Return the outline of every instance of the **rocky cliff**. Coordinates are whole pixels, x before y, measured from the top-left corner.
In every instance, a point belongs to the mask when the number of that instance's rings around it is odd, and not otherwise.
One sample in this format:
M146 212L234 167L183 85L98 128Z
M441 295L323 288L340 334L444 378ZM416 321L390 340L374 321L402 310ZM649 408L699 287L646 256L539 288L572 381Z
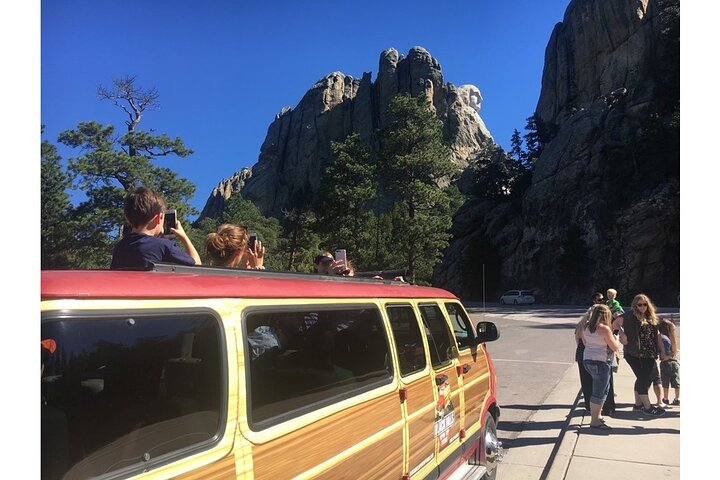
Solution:
M573 0L568 6L563 21L555 26L546 49L541 94L535 111L544 129L551 133L535 166L531 186L519 202L468 201L455 216L452 242L434 275L433 282L469 298L481 298L481 268L482 264L488 293L494 297L505 288L532 288L544 302L587 302L592 292L615 286L626 303L640 290L662 305L674 304L679 289L679 1Z
M484 144L493 139L478 114L482 99L479 89L472 85L457 86L444 82L440 63L421 47L413 47L405 58L392 48L381 53L376 81L372 83L370 72L358 79L335 71L320 79L304 96L294 109L287 107L279 112L269 128L256 165L239 178L224 179L213 191L200 217L217 215L231 195L241 191L244 198L253 201L264 214L281 218L283 209L290 207L301 198L311 196L318 187L326 166L332 160L331 141L342 141L349 133L358 133L369 145L376 145L375 133L385 126L387 109L391 99L399 93L408 93L414 96L427 93L439 118L443 121L446 138L450 143L458 169L463 170Z

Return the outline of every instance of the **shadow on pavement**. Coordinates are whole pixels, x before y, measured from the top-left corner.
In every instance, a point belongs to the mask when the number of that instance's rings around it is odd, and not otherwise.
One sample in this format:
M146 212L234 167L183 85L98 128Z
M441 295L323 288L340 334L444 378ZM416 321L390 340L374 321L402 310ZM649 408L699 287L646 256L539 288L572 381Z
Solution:
M609 420L607 423L611 428L611 430L602 430L593 428L588 425L584 425L580 427L571 428L568 430L577 432L584 435L598 435L603 436L608 434L617 435L633 435L664 434L678 434L681 432L677 429L665 428L651 428L632 426L634 427L621 427L613 426Z
M536 410L543 410L560 409L569 410L575 406L571 404L547 404L537 405L515 404L508 405L500 404L501 409L513 409L533 411Z
M503 443L503 448L507 449L518 448L528 446L544 445L549 444L554 444L558 441L558 437L541 437L535 438L519 437L514 439L504 438L500 435L499 440Z
M542 324L534 323L527 328L548 329L575 329L577 323L571 323L549 324Z
M535 430L542 430L561 429L568 423L564 420L560 421L536 422L516 421L504 421L500 420L496 429L509 432L517 432Z
M640 419L647 420L651 420L659 418L676 418L680 417L680 412L676 411L666 410L665 414L659 417L645 414L641 412L631 411L619 411L617 410L609 417L614 418L621 420L635 420Z

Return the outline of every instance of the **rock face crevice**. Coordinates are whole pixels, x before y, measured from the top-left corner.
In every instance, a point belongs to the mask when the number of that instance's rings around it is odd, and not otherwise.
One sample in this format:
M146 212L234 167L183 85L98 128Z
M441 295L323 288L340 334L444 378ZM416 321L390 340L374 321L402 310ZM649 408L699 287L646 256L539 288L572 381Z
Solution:
M360 80L335 71L320 79L304 96L294 109L284 108L270 125L256 165L252 169L252 173L233 194L240 192L243 197L254 202L263 214L281 218L283 210L296 206L299 199L309 199L318 188L326 167L332 159L331 142L341 141L350 133L358 133L369 146L377 148L376 132L386 126L387 110L391 99L400 92L415 96L426 94L432 101L432 107L445 126L445 134L452 148L454 159L459 171L467 167L469 162L492 137L478 114L482 98L476 86L468 85L456 86L450 83L445 83L439 62L423 47L413 47L405 58L392 48L385 50L380 56L376 81L372 82L370 73L365 73ZM221 188L214 191L200 217L217 215L228 198L219 196Z
M556 25L547 44L541 91L536 113L544 124L554 126L557 133L546 145L534 167L532 182L521 201L487 203L467 202L455 216L452 240L443 263L436 268L433 281L467 298L480 298L481 291L469 278L467 259L474 259L491 265L495 254L500 259L486 286L493 296L508 288L533 288L542 301L585 303L593 292L615 287L626 302L641 290L663 305L675 304L679 289L679 138L672 126L679 103L679 53L672 33L677 25L678 1L572 0L561 23ZM479 269L470 270L476 278Z

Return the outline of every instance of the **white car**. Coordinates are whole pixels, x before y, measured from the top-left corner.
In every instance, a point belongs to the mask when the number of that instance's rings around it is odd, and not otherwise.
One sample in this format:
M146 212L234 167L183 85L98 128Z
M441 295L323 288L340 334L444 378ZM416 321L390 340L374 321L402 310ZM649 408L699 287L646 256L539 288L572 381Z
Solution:
M516 305L521 304L535 304L535 298L532 291L526 290L509 290L502 295L499 302L503 305L508 304L512 304Z

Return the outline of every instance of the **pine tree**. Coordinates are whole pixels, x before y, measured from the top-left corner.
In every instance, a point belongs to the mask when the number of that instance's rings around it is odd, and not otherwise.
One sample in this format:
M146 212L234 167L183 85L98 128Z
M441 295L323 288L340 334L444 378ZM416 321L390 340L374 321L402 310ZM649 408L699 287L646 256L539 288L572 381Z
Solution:
M112 125L103 126L93 121L79 123L76 129L61 132L57 140L66 146L82 149L83 155L68 160L68 170L79 179L78 186L88 198L75 209L82 229L81 234L87 237L90 258L105 258L95 267L108 267L112 244L120 235L123 222L122 204L128 190L136 186L143 185L161 194L169 208L177 209L180 220L186 215L199 213L188 203L194 192L195 187L189 180L179 177L170 169L154 165L152 160L170 155L185 157L193 153L179 138L171 139L166 134L156 135L138 130L138 126L145 111L158 107L158 93L154 90L145 90L135 86L135 77L125 77L114 81L114 89L98 88L100 99L111 101L128 115L127 132L118 138Z
M74 236L75 223L73 219L73 209L67 191L71 186L71 176L63 170L60 157L55 146L44 140L41 145L41 269L64 269L76 266L73 256L76 242Z
M443 187L457 170L451 159L451 151L443 141L441 122L430 108L428 99L423 96L413 98L406 95L398 95L391 101L388 112L388 125L381 134L381 156L383 164L379 171L381 183L394 203L393 212L393 233L395 240L396 256L401 260L409 278L417 282L429 282L432 273L432 269L439 259L442 251L448 244L452 215L458 205L459 197L449 186Z
M558 126L553 124L546 124L536 112L527 119L525 130L528 132L524 136L526 148L526 152L525 163L528 169L532 169L535 163L540 156L545 147L557 134Z
M510 155L518 162L522 164L527 162L527 152L525 152L522 145L523 141L520 132L516 129L514 129L510 140L511 148Z
M370 148L362 142L358 134L350 134L343 142L332 142L332 149L336 157L326 170L319 190L318 197L314 210L317 219L316 226L318 232L323 239L322 247L332 252L335 248L343 248L347 250L349 258L357 270L366 270L374 268L374 259L377 255L374 242L377 218L370 208L377 195L375 180L376 161Z

